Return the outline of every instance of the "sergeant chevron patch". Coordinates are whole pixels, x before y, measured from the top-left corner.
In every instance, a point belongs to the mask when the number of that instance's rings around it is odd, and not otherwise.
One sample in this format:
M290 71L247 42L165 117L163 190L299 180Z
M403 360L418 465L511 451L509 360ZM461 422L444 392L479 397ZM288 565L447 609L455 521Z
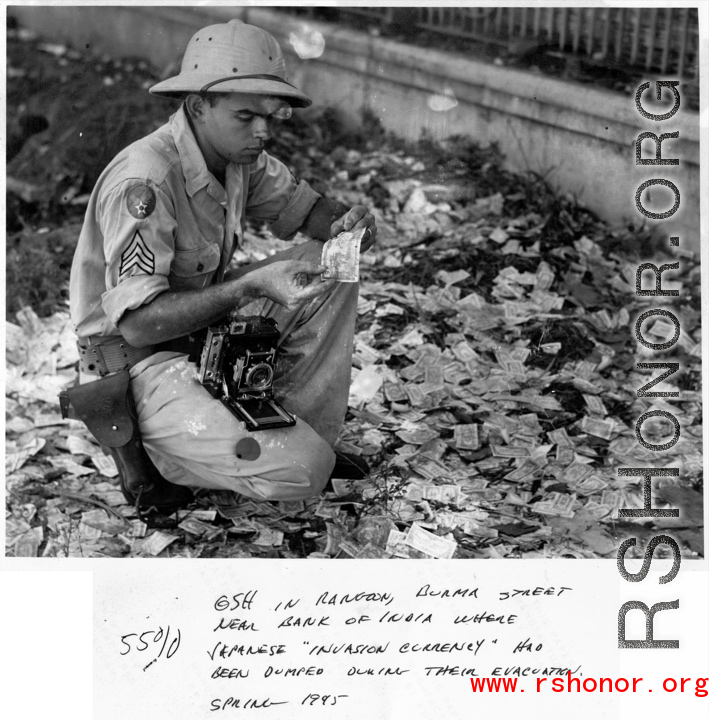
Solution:
M139 231L136 231L130 244L122 254L119 275L127 274L131 269L135 267L139 273L151 275L155 273L155 257L153 252L148 248Z

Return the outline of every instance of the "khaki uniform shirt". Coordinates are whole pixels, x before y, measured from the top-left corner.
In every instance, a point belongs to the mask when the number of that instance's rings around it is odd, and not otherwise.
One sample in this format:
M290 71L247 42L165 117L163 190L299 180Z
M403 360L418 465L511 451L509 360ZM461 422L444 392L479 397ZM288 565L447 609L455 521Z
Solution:
M242 236L246 216L268 222L274 235L285 240L293 237L320 196L305 182L296 180L283 163L263 152L252 165L228 165L225 189L208 170L182 107L164 126L120 152L101 175L92 194L72 266L70 286L71 318L79 337L119 335L117 324L125 312L148 303L163 291L197 290L221 281Z

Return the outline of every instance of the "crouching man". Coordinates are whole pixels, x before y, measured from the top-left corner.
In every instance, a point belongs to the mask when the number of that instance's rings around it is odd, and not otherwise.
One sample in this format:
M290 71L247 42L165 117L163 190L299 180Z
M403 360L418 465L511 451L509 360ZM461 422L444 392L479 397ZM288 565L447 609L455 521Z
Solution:
M83 418L93 431L91 415L99 415L94 434L112 449L120 468L124 493L142 506L168 511L186 502L190 488L229 489L257 499L303 499L320 493L333 471L337 457L332 448L343 423L347 405L358 285L321 279L321 243L344 230L367 228L361 249L371 248L377 232L374 219L365 206L346 208L324 198L263 150L277 119L290 116L291 108L307 107L312 101L287 80L282 53L274 37L259 28L235 20L199 30L188 43L179 75L152 86L150 93L183 99L182 105L164 126L120 152L101 175L92 194L71 271L71 316L79 341ZM241 310L277 321L280 355L273 382L276 400L297 420L293 426L252 432L199 382L195 363L188 361L189 335ZM290 240L299 230L312 239L264 261L230 270L230 260L241 241L246 217L268 222L275 236ZM135 450L141 450L136 426L125 428L126 417L136 415L144 449L157 470L149 481L132 473ZM104 399L107 378L129 377L133 402ZM120 422L105 415L108 406L119 409ZM112 431L122 437L111 443Z

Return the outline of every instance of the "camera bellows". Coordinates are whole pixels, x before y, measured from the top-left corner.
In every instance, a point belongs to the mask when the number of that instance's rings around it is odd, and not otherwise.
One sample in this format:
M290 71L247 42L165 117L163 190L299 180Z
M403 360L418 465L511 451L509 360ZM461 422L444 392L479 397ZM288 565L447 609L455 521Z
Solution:
M274 400L273 383L279 333L274 319L255 316L245 316L231 319L219 325L208 328L199 360L198 376L201 383L215 398L219 399L250 431L293 426L297 421ZM243 459L255 459L258 455L252 458L245 455Z

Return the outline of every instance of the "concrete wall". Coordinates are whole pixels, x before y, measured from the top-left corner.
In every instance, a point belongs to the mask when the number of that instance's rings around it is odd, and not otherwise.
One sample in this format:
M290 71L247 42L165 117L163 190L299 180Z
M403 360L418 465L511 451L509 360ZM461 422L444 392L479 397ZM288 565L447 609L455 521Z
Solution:
M546 176L554 187L573 194L602 217L615 224L643 222L643 217L635 208L635 191L642 182L653 177L671 180L681 190L681 209L670 219L659 223L663 234L681 235L681 247L699 249L699 114L682 108L671 120L656 124L641 118L631 97L527 72L469 60L461 56L406 45L334 25L304 21L261 7L66 7L13 7L8 9L23 24L50 38L65 41L80 48L89 43L93 49L119 56L142 56L162 70L179 61L190 36L202 26L236 17L269 30L281 43L292 80L320 105L335 105L357 122L364 107L373 112L387 128L409 139L418 139L424 128L434 139L462 133L482 142L498 142L512 170L531 170ZM680 166L645 167L635 166L635 140L641 131L661 133L680 131L679 139L664 141L663 156L680 158ZM646 191L642 199L648 211L663 212L674 204L671 191L661 188ZM646 141L643 157L655 157L653 143ZM644 93L645 106L652 112L651 91ZM298 55L314 55L323 44L325 50L317 57L303 58Z

